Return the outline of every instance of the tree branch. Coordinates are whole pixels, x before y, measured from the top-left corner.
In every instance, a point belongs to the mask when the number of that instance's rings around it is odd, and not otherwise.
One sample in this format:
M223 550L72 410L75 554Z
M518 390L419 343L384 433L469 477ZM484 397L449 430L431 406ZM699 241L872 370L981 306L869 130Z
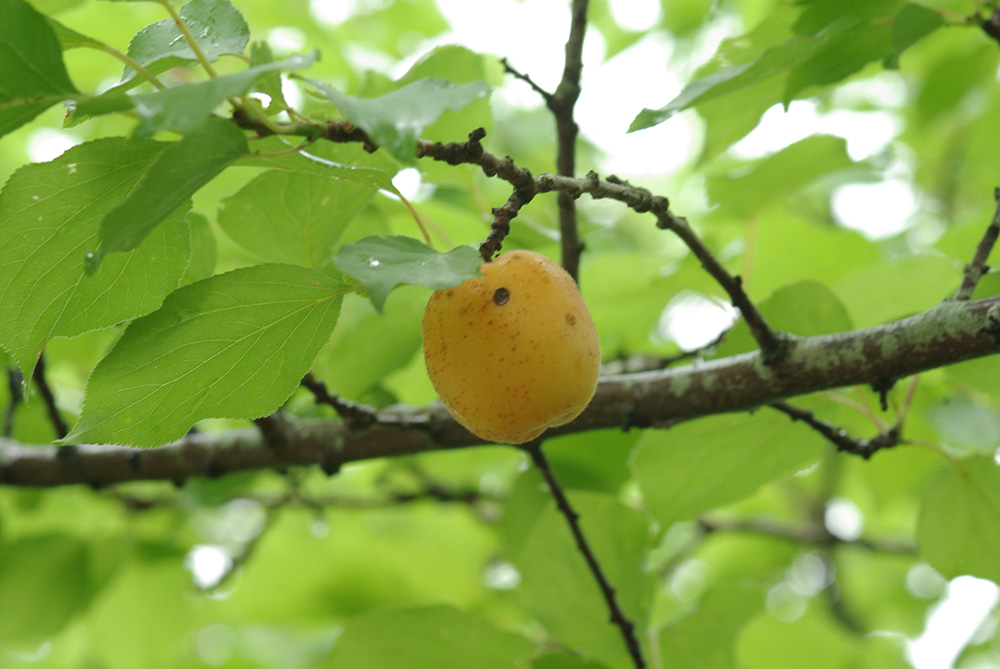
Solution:
M50 386L45 375L45 357L40 354L33 372L33 379L35 386L45 405L47 415L56 435L57 439L62 439L69 433L69 429L62 417L57 406L55 398Z
M526 73L521 72L512 65L506 57L502 57L499 61L506 73L510 74L516 78L524 82L548 104L553 94L543 88L539 85Z
M4 412L2 435L8 438L12 436L14 427L14 419L17 408L23 400L23 394L22 389L23 377L19 370L13 366L7 366L7 373L9 402Z
M963 281L952 298L956 300L970 300L979 281L988 269L986 262L1000 234L1000 188L995 188L994 195L997 206L992 220L978 245L972 261L966 266L963 276Z
M778 401L767 405L772 408L782 412L795 420L804 422L830 442L840 451L856 455L868 460L876 451L897 446L901 441L901 434L898 426L889 429L870 439L859 439L851 437L844 429L818 418L811 412L791 405L783 401Z
M565 58L562 78L555 92L551 93L542 88L528 75L517 70L505 58L500 61L506 72L528 84L545 102L548 109L552 112L556 126L557 147L556 170L559 175L572 177L575 173L576 141L579 130L574 118L574 109L581 91L582 52L587 23L588 0L572 0L570 33L565 46ZM560 192L558 197L562 255L562 266L575 280L579 281L579 260L583 247L578 234L575 199L565 192ZM519 207L514 208L514 216Z
M582 66L582 52L587 20L588 0L573 0L570 34L565 47L565 61L562 79L554 95L545 100L555 119L557 140L557 172L564 176L574 176L576 168L576 142L579 129L574 117L574 108L581 92L580 81ZM578 232L575 200L567 193L561 191L558 197L561 243L562 266L575 280L579 280L579 260L583 247Z
M375 411L371 407L344 399L335 393L330 393L324 382L317 378L310 372L301 380L300 384L312 392L315 397L317 404L324 404L333 408L345 423L348 429L356 431L365 429L376 423L378 419Z
M823 525L792 525L776 522L767 518L734 520L702 518L697 521L702 530L709 533L716 532L730 532L759 534L788 540L799 543L816 544L822 546L846 545L858 547L875 552L908 555L916 555L918 548L912 541L881 537L872 538L842 539L832 534Z
M885 385L922 371L1000 352L1000 296L976 301L946 301L918 315L879 326L830 335L798 339L778 373L763 363L761 351L670 369L603 377L588 408L573 422L548 431L547 437L609 428L666 427L695 417L747 410L798 395L850 385ZM269 447L257 428L221 434L193 433L176 442L157 449L141 450L111 445L82 445L70 450L23 444L0 438L0 485L43 486L82 484L97 486L147 479L182 481L188 478L259 469L287 470L291 466L318 465L330 474L349 462L471 446L483 443L452 419L440 404L423 407L379 410L377 425L356 433L341 421L288 419L281 423L282 437Z
M578 548L585 560L589 570L595 578L610 613L610 621L619 629L634 665L638 669L644 669L645 663L640 644L636 636L634 623L626 617L617 600L615 589L607 578L581 528L578 514L572 507L563 489L542 450L540 442L530 442L523 447L546 482L557 508L566 520Z

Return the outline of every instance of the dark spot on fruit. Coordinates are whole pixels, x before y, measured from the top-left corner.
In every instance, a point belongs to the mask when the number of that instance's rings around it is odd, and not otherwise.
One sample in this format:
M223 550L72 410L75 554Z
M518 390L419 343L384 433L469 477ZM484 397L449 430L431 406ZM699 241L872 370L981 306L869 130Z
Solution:
M501 306L507 303L510 295L509 290L503 287L499 287L501 288L497 288L493 295L493 300L496 305Z
M576 322L576 317L572 314L567 312L566 317L566 322L571 326L575 326Z

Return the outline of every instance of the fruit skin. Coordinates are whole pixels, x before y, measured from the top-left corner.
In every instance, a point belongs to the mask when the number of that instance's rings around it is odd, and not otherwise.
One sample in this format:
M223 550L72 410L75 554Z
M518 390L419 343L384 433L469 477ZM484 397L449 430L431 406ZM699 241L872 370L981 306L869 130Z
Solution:
M529 251L507 251L481 267L482 277L470 279L455 288L435 291L428 302L422 325L425 361L429 377L442 400L457 421L484 440L513 444L528 442L548 428L573 420L587 405L595 392L600 364L600 347L593 320L573 278L545 256Z

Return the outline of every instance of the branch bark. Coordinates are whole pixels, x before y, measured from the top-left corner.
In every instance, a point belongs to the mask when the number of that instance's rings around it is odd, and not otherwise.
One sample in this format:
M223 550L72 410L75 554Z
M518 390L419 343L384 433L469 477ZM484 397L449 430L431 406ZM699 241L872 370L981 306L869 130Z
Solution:
M573 177L576 169L576 142L579 129L574 117L574 108L581 92L580 83L582 67L582 51L587 22L588 0L574 0L572 4L572 18L570 34L565 47L565 64L562 79L554 95L547 99L547 104L555 119L557 139L557 171L560 175ZM561 238L562 266L575 280L579 281L579 259L583 248L578 232L575 200L565 192L560 192L558 198Z
M751 410L769 403L808 393L862 383L883 389L900 379L919 372L1000 352L1000 296L976 301L946 301L918 315L879 326L830 335L796 339L779 369L766 365L760 351L672 369L602 377L592 403L577 419L546 434L555 436L608 428L665 427L701 416ZM377 413L377 422L367 430L351 431L341 420L289 420L277 422L281 438L265 439L256 428L222 434L195 433L159 449L141 450L112 445L84 445L68 448L19 444L9 439L0 439L0 485L47 486L86 484L99 487L133 480L172 480L179 483L188 478L267 468L283 471L293 466L318 465L331 474L344 464L362 460L473 446L483 443L453 420L439 404L426 407L392 408Z

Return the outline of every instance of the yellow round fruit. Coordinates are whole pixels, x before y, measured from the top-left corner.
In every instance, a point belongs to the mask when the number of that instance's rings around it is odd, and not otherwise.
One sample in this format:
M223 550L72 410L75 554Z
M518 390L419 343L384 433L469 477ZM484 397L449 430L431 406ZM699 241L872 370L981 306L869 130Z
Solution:
M471 278L455 288L435 291L427 304L422 326L425 361L430 379L446 407L459 422L483 440L517 444L532 440L549 427L561 425L578 416L591 400L596 387L600 363L599 343L593 320L574 280L561 267L538 253L517 250L500 254L496 260L481 265L482 277Z

